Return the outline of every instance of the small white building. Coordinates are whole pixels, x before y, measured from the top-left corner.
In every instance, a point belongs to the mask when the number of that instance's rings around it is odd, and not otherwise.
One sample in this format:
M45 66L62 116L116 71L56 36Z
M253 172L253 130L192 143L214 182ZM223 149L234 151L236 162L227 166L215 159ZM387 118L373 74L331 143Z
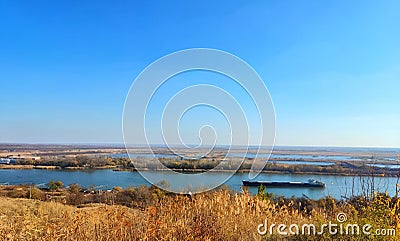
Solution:
M15 159L9 158L0 158L0 164L11 164L15 163Z
M24 156L20 155L22 156L8 156L8 158L16 160L32 160L34 161L42 159L38 156Z

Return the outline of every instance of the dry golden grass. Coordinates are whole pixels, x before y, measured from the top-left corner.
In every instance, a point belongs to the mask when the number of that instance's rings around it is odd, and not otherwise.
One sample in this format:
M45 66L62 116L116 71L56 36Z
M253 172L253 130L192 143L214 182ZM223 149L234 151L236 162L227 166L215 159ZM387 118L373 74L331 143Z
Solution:
M394 216L390 218L390 213L383 212L371 217L359 216L357 210L351 204L336 205L332 199L327 199L321 208L308 209L293 201L286 204L279 204L264 198L256 198L246 194L238 194L227 191L216 191L197 195L193 197L181 196L167 196L143 210L134 209L121 206L113 206L98 204L83 208L74 207L52 202L45 202L23 199L0 198L0 240L148 240L280 240L281 236L260 236L257 232L257 226L267 218L269 223L299 224L312 223L316 225L336 220L336 214L340 212L346 213L351 221L362 223L369 218L371 223L374 227L388 228L395 224L398 210L389 210ZM327 234L322 236L293 236L292 240L326 240L332 238ZM384 240L380 237L372 236L368 237L360 236L347 237L343 236L336 236L342 240ZM381 209L380 204L385 205L384 201L380 200L375 207ZM369 211L374 215L374 208L372 204ZM396 241L399 236L388 238Z

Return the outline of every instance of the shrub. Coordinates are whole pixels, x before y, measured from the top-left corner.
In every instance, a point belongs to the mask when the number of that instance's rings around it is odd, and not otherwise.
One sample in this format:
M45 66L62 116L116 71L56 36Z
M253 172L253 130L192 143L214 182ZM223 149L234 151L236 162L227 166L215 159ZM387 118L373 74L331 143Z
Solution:
M60 181L50 181L50 182L46 184L49 189L49 190L54 191L58 190L63 187L64 187L64 184Z

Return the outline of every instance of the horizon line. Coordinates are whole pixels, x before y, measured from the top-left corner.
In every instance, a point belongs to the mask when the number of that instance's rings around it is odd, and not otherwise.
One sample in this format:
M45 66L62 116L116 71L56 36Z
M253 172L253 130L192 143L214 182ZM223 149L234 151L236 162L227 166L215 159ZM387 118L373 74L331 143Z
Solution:
M0 141L0 145L41 145L45 146L54 145L77 146L95 146L97 145L102 146L108 146L106 145L114 146L121 146L125 147L125 143L107 142L4 142ZM351 146L343 145L345 146L333 145L274 145L273 148L278 147L307 148L363 148L367 149L369 148L390 149L400 149L400 146ZM231 145L231 147L242 148L248 147L253 148L259 145ZM132 147L143 147L148 146L148 144L136 144ZM152 146L167 147L166 144L149 144ZM215 148L220 148L229 147L229 145L216 145ZM184 147L184 145L174 145L169 146L178 147ZM193 144L188 144L188 146L197 146L199 145ZM259 146L261 148L269 146ZM211 146L204 146L205 148Z

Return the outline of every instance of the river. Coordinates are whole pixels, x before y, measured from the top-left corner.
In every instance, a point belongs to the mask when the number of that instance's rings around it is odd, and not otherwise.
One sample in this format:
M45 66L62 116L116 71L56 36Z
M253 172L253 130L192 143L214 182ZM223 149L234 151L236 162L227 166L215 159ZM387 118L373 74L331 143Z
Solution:
M0 171L0 183L19 184L41 184L46 183L52 180L61 180L66 186L73 183L77 183L84 187L105 185L105 189L110 189L116 186L125 188L131 186L150 185L138 172L105 170L72 171L58 170L40 170L34 169L22 170L4 169ZM306 182L310 177L323 182L327 185L325 189L302 188L270 188L266 191L282 196L289 197L293 196L300 197L304 195L313 199L317 199L329 196L339 199L345 196L357 195L362 193L362 186L367 187L367 183L371 183L371 177L359 177L326 175L296 174L279 174L261 173L255 180L282 181L301 181ZM383 192L388 192L391 196L395 195L396 178L392 177L375 177L374 184L376 190ZM248 173L236 173L224 183L230 188L238 192L242 192L242 180L248 179ZM218 172L209 172L204 180L204 186L211 185L218 175L229 175L228 173ZM170 185L181 190L186 190L185 181L178 178L170 178ZM150 172L148 173L160 181L166 179L166 175L173 175L163 172ZM257 188L252 187L248 190L253 194L257 193Z

